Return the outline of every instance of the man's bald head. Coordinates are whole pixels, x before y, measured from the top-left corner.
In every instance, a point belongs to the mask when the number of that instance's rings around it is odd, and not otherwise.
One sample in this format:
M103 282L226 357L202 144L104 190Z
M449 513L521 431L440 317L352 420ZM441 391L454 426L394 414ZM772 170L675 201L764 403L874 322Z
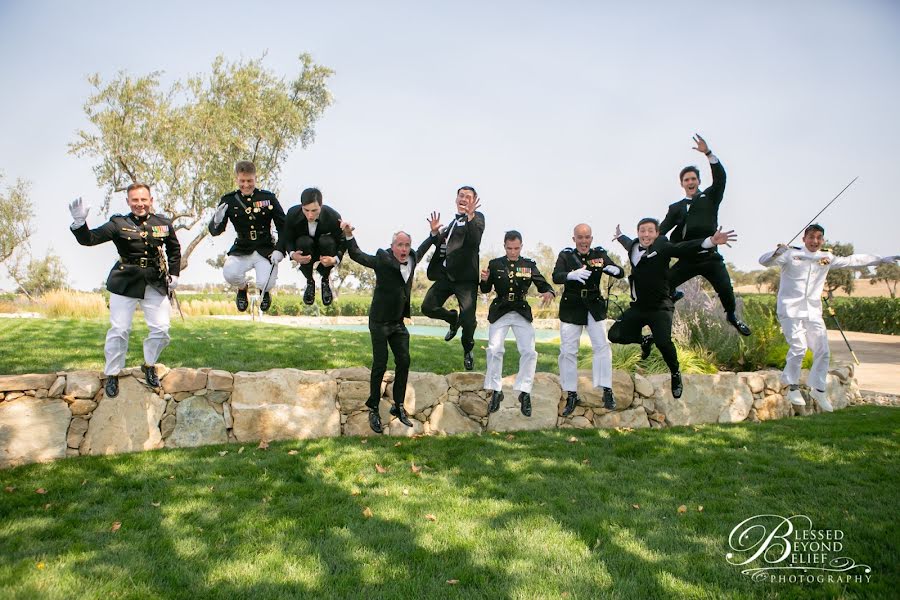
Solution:
M591 227L586 224L582 223L575 226L572 238L576 249L580 253L585 254L589 252L593 240Z

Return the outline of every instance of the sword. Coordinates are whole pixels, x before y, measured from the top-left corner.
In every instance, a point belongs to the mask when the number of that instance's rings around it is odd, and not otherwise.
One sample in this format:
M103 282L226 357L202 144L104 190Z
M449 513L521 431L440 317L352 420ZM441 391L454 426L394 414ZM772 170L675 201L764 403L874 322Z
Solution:
M169 273L167 261L163 252L162 246L157 246L158 253L159 255L160 267L164 275L164 281L166 282L167 290L167 294L170 305L176 308L181 318L182 322L185 322L185 318L175 291L169 288Z
M277 262L273 264L270 270L270 273L262 290L262 293L266 293L268 290L271 279L277 266Z
M859 176L855 177L822 209L785 245L789 246L799 235L803 234L807 227L811 224L833 203L859 178Z
M833 308L828 302L827 297L823 295L822 299L827 309L829 314L833 319L856 364L856 365L860 365L860 361L853 350L845 334Z

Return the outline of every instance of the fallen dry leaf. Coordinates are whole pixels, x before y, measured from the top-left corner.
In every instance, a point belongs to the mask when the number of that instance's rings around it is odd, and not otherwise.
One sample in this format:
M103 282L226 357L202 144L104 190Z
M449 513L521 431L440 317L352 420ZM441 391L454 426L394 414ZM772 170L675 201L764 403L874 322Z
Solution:
M16 488L13 486L7 486L4 488L6 493L12 493Z
M365 438L362 438L360 441L361 444L367 444L368 442L369 441Z
M578 438L574 436L573 436L566 440L570 443L576 443L578 442Z
M44 505L44 510L49 510L52 505L51 503L48 503Z
M678 507L677 512L680 514L688 512L687 511L687 507L684 505L682 505Z
M421 471L421 467L414 464L416 463L412 462L411 463L411 472L415 474L419 474Z
M387 469L381 466L380 464L376 463L375 465L375 469L379 474L383 474L387 472Z
M268 441L262 439L257 447L257 449L266 450L269 446Z
M584 459L583 461L582 459L582 464L586 464L586 465L590 463L589 459Z
M111 532L115 532L118 531L121 527L121 522L117 521L112 524L112 525L110 529Z
M45 494L48 492L43 488L39 488L35 490L35 493L40 494Z
M83 486L87 484L88 482L88 480L86 479L82 481L81 486Z
M298 453L298 451L296 450L291 450L286 454L291 455L297 455Z
M632 504L632 508L638 510L636 509L640 509L640 505L638 504Z
M702 505L699 505L697 509L699 513L700 512L703 512L704 508Z
M230 452L226 450L222 451L221 451L217 454L222 457L228 454Z
M365 518L369 518L373 517L373 513L370 507L366 506L362 512L362 513Z
M262 503L266 503L270 502L271 498L272 497L266 496L261 499Z
M245 447L244 448L243 446L239 448L238 453L239 454L240 454L244 451Z
M356 496L360 495L361 491L358 489L355 488L351 490L351 494L352 496Z
M43 562L39 562L36 564L36 568L40 570L44 569L45 567L45 563Z
M507 434L505 437L505 439L509 441L514 439L516 437L512 434Z
M157 502L159 501L155 502L151 502L151 505L154 507L159 507L161 504L161 502Z
M403 489L402 491L402 495L407 496L409 495L409 490L407 489Z
M437 518L435 515L431 514L426 514L424 518L428 520L434 522L438 519Z
M398 447L402 446L402 442L399 442L399 441L394 444L394 447Z
M459 580L457 579L448 579L446 582L446 583L451 585L455 585L459 583Z
M175 479L175 475L170 475L169 478L171 480Z

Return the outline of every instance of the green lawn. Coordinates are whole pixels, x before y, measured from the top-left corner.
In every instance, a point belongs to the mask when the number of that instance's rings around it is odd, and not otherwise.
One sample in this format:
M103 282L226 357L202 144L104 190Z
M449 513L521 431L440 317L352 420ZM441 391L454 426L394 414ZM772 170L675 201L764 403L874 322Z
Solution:
M837 413L765 423L633 431L604 430L525 432L512 435L372 439L344 438L272 443L267 450L235 445L102 457L87 457L0 471L0 595L5 598L473 598L589 598L896 597L900 561L897 492L900 488L900 410L857 406ZM844 585L754 583L725 561L730 530L746 517L763 514L807 514L818 528L843 529L846 555L873 568L871 583Z
M368 333L325 330L192 317L185 322L173 321L170 332L172 342L159 361L170 367L209 367L234 371L257 371L275 368L327 369L371 364L371 345ZM32 319L2 319L0 323L0 374L10 374L81 369L102 369L104 364L103 346L108 325L108 320ZM437 338L415 335L411 341L411 370L445 373L463 370L462 349L458 338L449 343ZM128 366L138 366L142 361L142 341L148 330L137 314L129 345ZM538 343L538 371L557 372L558 344ZM504 374L516 373L519 356L514 342L508 340L504 365ZM476 369L483 370L485 366L484 341L476 341ZM581 355L588 356L588 349L583 349Z

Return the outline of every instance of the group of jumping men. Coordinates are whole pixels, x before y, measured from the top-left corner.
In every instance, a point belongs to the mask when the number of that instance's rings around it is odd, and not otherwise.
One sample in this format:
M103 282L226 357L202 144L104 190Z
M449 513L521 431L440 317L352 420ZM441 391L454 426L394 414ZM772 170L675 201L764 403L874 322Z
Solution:
M694 149L708 157L713 179L711 186L701 190L699 168L688 165L678 175L685 197L669 206L665 219L640 218L634 238L626 237L617 225L614 238L625 250L630 267L630 305L607 331L608 300L601 292L602 275L620 279L626 274L602 246L594 246L592 228L583 222L573 227L573 246L560 251L549 283L533 260L522 256L522 235L513 229L504 233L504 255L479 268L479 251L485 224L477 191L468 185L458 188L453 219L442 225L440 213L432 212L426 219L430 230L415 250L409 232L395 231L389 247L368 255L358 247L353 225L324 203L321 191L313 187L302 191L299 204L285 213L274 193L257 188L254 163L240 160L235 166L236 190L223 195L207 228L214 237L224 233L230 221L236 235L223 267L224 279L237 289L235 300L238 311L249 309L247 272L254 270L262 311L269 310L280 264L287 256L306 279L303 302L313 305L316 291L314 271L319 274L322 304L331 305L330 273L346 256L375 272L376 280L368 318L373 354L368 404L370 428L381 434L383 428L378 411L389 346L395 361L391 414L406 426L413 426L403 407L410 365L408 320L415 269L432 246L435 250L425 273L432 283L422 303L423 315L448 323L447 342L461 330L464 369L473 370L476 294L496 292L488 311L489 328L484 389L490 390L489 412L497 412L503 399L501 379L505 337L512 328L521 359L514 384L522 415L531 416L531 393L537 361L532 311L527 299L532 284L546 305L561 291L559 373L566 400L562 415L568 417L579 403L577 353L585 330L592 346L592 385L603 393L604 409L613 410L617 405L612 389L612 343L640 344L642 361L656 345L671 373L671 394L678 399L684 391L677 353L671 334L675 303L683 295L676 287L699 274L708 281L719 296L728 322L743 336L752 335L749 327L737 317L735 295L719 246L735 241L737 235L718 226L718 210L725 192L725 169L700 135L694 135ZM73 234L82 246L112 241L120 254L107 279L111 325L106 338L105 395L112 398L118 394L118 376L123 369L134 310L140 304L148 326L142 369L149 387L160 386L155 364L169 341L170 301L180 274L180 247L172 221L154 213L150 185L136 182L127 188L128 215L114 215L101 228L87 228L88 209L79 198L70 204ZM820 298L827 272L832 268L868 266L898 259L868 255L837 257L822 249L824 228L811 224L803 234L804 247L779 246L759 259L762 264L782 267L777 313L790 348L783 376L791 403L805 404L799 389L800 366L808 347L814 352L809 391L824 411L832 410L824 392L829 356ZM457 298L458 310L443 308L450 296Z

